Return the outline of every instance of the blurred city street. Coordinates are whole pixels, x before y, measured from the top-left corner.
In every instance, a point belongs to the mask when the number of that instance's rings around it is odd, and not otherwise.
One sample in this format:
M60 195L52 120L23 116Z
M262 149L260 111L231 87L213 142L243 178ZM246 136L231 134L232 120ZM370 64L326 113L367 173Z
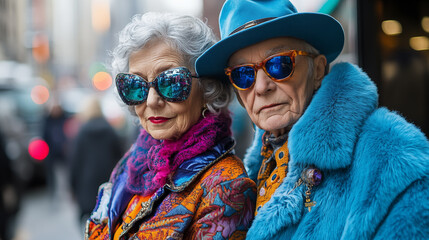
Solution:
M0 0L0 240L74 240L83 239L84 227L79 216L88 214L95 204L96 194L99 184L108 180L113 166L134 142L139 133L140 121L121 100L115 85L115 74L111 72L112 51L119 40L119 32L135 15L150 12L171 12L196 16L203 20L219 38L219 12L224 1L202 0L151 0L131 1L107 0L66 0L62 1L44 0ZM300 12L318 12L333 15L341 24L346 32L344 49L331 66L339 62L350 62L362 68L378 87L379 105L398 112L429 136L429 42L429 0L404 1L308 0L291 0ZM254 127L242 105L235 99L230 106L232 117L232 131L237 143L234 151L242 159L253 139ZM108 138L94 136L91 131L82 132L83 126L95 118L104 118L114 130L118 138L117 149L104 147L100 140ZM85 150L76 150L78 140L92 140ZM92 98L97 99L99 109L89 107ZM108 161L99 153L104 153L114 160ZM93 130L99 127L97 123L86 129ZM108 151L122 152L120 157Z
M16 221L15 232L13 240L74 240L83 239L83 229L79 225L77 206L74 202L66 184L66 175L62 169L57 169L56 174L58 182L56 192L52 198L47 189L43 187L30 190L23 197L21 208L17 216Z

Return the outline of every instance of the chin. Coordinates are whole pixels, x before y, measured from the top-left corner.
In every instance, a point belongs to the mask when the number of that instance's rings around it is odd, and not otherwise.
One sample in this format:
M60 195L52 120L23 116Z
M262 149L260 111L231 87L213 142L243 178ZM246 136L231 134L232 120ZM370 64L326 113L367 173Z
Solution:
M164 133L162 133L155 131L147 131L152 137L153 138L157 140L163 140L168 139L169 135Z
M179 139L181 135L178 136L177 134L168 134L152 133L154 134L150 133L149 133L154 139L161 140L171 140L173 141Z
M151 137L157 140L163 140L164 138L163 137L158 135L159 134L153 134L149 133Z
M278 120L274 120L274 119L270 121L265 120L263 123L264 124L257 124L258 127L266 131L268 131L272 133L275 132L285 132L290 130L293 125L294 124L289 121L283 122L283 123Z

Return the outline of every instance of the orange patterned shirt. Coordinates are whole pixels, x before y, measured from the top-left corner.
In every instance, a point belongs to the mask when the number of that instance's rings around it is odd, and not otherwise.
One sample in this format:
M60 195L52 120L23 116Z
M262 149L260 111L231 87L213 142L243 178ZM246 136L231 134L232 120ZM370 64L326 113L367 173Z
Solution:
M286 141L275 153L274 159L271 158L273 151L271 148L264 146L261 154L264 156L262 164L258 174L257 199L256 205L255 216L257 214L259 209L267 202L268 202L275 191L280 185L288 172L288 168L289 154Z

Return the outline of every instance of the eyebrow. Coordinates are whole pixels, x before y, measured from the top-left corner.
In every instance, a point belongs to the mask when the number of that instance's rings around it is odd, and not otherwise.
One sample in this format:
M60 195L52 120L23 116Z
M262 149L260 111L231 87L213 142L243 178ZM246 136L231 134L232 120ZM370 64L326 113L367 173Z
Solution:
M157 73L155 77L159 75L161 73L169 69L173 68L173 65L171 64L168 65L164 65L156 68L155 69L154 73L155 72ZM129 72L132 74L137 75L141 77L147 81L149 81L149 80L146 75L139 71L134 71L136 72Z
M172 68L173 68L175 67L171 64L167 65L165 65L155 68L155 72L159 74L160 73Z
M278 46L270 49L266 51L266 57L270 56L277 53L288 50L293 50L290 47L283 45L279 46Z

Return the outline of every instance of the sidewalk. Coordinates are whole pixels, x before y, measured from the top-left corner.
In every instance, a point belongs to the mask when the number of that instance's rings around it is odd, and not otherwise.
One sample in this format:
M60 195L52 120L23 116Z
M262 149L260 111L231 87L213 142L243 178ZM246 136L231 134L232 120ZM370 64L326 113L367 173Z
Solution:
M83 229L79 224L77 215L78 215L77 207L73 201L67 187L66 181L66 177L63 171L59 170L57 173L57 183L58 188L52 200L49 193L45 188L36 189L29 192L24 196L21 207L16 220L15 235L14 240L56 240L60 239L65 240L76 240L83 239Z

